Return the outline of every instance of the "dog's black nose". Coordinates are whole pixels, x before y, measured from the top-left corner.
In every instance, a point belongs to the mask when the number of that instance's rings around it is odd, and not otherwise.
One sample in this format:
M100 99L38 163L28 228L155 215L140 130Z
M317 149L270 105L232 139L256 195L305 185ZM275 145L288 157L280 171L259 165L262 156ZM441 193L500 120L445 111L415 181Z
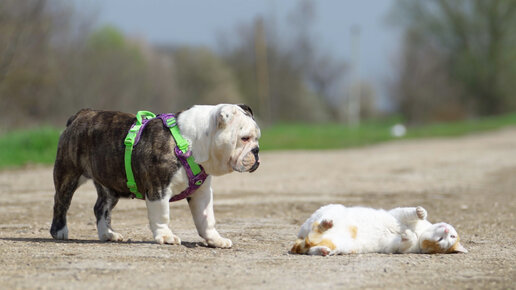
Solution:
M252 149L251 152L255 155L257 155L259 152L259 147L256 147Z

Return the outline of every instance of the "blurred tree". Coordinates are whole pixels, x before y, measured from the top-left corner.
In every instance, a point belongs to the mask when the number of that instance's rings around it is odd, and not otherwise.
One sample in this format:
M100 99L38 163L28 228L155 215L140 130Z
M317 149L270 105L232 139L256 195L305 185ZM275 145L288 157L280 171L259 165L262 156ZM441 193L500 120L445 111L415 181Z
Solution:
M221 54L232 69L245 102L256 108L265 108L267 112L257 110L257 114L267 123L282 121L327 121L335 118L338 112L333 105L339 97L334 96L339 93L338 89L344 75L344 64L333 59L329 53L323 53L321 48L317 46L312 28L315 17L315 5L313 1L301 1L289 16L289 20L292 38L277 39L274 32L278 30L272 17L263 18L259 17L254 22L241 25L237 31L236 41L230 42L221 38ZM265 106L263 101L264 95L267 99ZM263 72L264 68L268 71Z
M205 48L182 47L173 51L172 55L175 67L175 75L181 100L181 107L184 108L197 104L237 103L242 103L242 99L236 85L234 77L228 66L217 56L211 51Z
M91 30L90 15L77 13L69 3L58 0L7 0L0 3L0 130L17 126L36 125L41 121L62 125L67 117L79 109L85 107L126 111L134 111L142 109L157 110L157 112L179 110L176 100L178 96L173 71L173 63L171 57L158 53L144 42L128 39L114 27L102 27L96 30Z
M508 0L483 1L479 0L399 0L394 8L394 17L397 23L406 28L406 34L400 74L396 91L401 103L401 110L413 121L424 121L424 119L459 118L469 115L473 116L493 114L516 110L516 102L514 96L516 85L513 80L516 74L516 1ZM430 110L424 116L420 116L418 107Z
M12 117L22 113L29 113L37 118L44 114L49 109L47 99L50 94L47 93L53 82L53 75L44 73L53 65L45 60L51 57L50 47L51 43L51 33L54 28L52 21L52 12L47 10L46 1L42 0L33 1L25 0L16 1L12 0L7 0L0 3L0 114ZM6 118L7 124L17 124L17 119Z
M452 79L444 60L445 58L440 51L428 45L424 45L420 43L418 34L414 33L406 33L404 44L401 54L403 58L399 69L400 73L391 88L391 93L398 105L400 111L409 123L424 123L438 120L441 121L452 121L465 118L471 106L462 100L463 91L460 83Z
M345 75L347 65L343 62L334 59L332 55L316 44L319 44L316 34L313 28L317 17L317 11L316 2L312 0L304 0L299 2L292 12L289 14L288 19L292 27L294 38L292 43L287 45L288 48L291 52L294 63L297 68L301 73L304 81L320 100L321 103L325 105L325 109L332 115L332 118L336 118L338 114L338 110L333 105L342 100L344 96L341 92L342 81Z
M83 88L80 93L82 97L78 98L85 101L89 104L101 109L116 108L120 110L127 110L145 105L146 92L144 83L145 77L145 60L139 48L132 42L126 40L123 34L114 27L107 26L94 31L89 37L84 53L83 58L82 69L77 73L81 73L83 81L89 86Z
M359 81L361 82L349 84L350 88L345 96L337 106L339 115L339 119L344 120L348 120L349 109L348 111L347 108L349 101L349 96L352 90L359 92L360 107L360 119L367 120L378 116L379 114L377 109L376 98L376 94L373 86L369 83L365 81Z
M271 122L285 120L326 121L335 116L336 110L332 109L344 71L342 63L336 61L327 53L323 53L316 43L312 27L315 14L315 7L312 1L302 1L290 17L294 37L278 40L273 33L276 28L270 19L259 20L240 27L239 37L220 56L206 48L185 47L173 48L154 48L141 39L128 38L115 27L94 25L94 15L89 11L77 10L72 2L61 0L3 0L0 5L0 130L17 126L37 125L41 122L62 125L68 116L83 107L134 112L143 109L159 112L180 110L198 103L210 104L223 102L238 103L244 102L254 107L257 115Z
M328 115L320 101L308 88L304 81L302 72L296 65L291 51L280 48L276 42L267 40L267 47L268 89L267 96L269 100L270 111L264 114L260 110L256 110L257 115L265 122L269 123L279 121L303 120L307 121L328 120ZM255 108L261 108L261 100L258 87L259 83L257 72L256 54L254 41L256 29L251 25L241 26L238 39L238 43L222 52L224 59L232 69L245 103ZM266 116L271 119L263 120Z
M69 114L81 108L86 107L133 112L144 109L161 112L169 108L172 112L178 103L173 97L177 97L177 88L173 73L173 64L171 58L157 51L142 40L128 39L116 28L110 26L106 26L87 33L73 49L64 49L62 58L59 91L59 103L55 106Z

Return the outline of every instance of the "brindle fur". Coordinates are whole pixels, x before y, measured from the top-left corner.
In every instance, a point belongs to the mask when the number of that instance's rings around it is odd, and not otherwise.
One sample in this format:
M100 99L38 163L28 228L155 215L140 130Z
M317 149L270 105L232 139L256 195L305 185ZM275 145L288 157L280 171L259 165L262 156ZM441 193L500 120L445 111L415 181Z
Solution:
M102 111L83 109L69 119L66 128L60 137L54 169L54 182L56 191L53 218L50 232L55 239L58 232L66 226L66 216L74 193L78 186L80 177L92 179L97 190L98 196L94 211L98 225L99 220L104 217L110 229L110 214L120 197L128 197L132 195L126 185L126 176L124 164L124 155L125 149L124 140L129 129L136 119L135 115L120 112ZM139 142L134 148L132 158L132 166L138 190L150 200L156 200L161 199L174 174L182 167L174 152L175 143L168 128L164 126L160 118L149 122L142 134Z

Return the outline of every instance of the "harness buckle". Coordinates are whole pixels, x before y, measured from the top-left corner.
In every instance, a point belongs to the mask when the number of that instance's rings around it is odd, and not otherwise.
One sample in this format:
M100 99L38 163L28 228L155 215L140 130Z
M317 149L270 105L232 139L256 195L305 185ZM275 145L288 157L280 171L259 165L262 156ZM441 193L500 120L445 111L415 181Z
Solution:
M141 125L142 124L144 119L151 119L156 117L157 116L153 113L148 111L138 111L136 115L137 122L135 122L139 125Z
M129 131L125 139L124 140L124 145L128 146L132 146L134 144L135 140L136 137L139 130L139 126L132 126Z
M172 118L167 119L166 122L169 128L170 127L174 127L176 124L176 119L172 117Z
M176 155L186 158L187 158L191 156L192 152L191 150L187 150L188 148L188 147L183 149L178 146L177 146L174 148Z
M124 145L128 146L132 146L130 145L134 144L134 142L135 136L127 136L124 141Z

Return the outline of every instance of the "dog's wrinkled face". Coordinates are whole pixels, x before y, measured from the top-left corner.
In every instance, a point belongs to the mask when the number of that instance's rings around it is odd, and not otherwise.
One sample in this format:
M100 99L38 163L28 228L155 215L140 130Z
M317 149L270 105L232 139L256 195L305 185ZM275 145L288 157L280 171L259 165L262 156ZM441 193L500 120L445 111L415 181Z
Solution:
M258 139L262 136L260 130L253 117L251 109L244 105L226 105L221 107L217 115L217 132L214 139L213 154L219 155L217 159L227 161L226 165L230 171L247 172L253 172L258 168L260 160L258 155L259 149Z

